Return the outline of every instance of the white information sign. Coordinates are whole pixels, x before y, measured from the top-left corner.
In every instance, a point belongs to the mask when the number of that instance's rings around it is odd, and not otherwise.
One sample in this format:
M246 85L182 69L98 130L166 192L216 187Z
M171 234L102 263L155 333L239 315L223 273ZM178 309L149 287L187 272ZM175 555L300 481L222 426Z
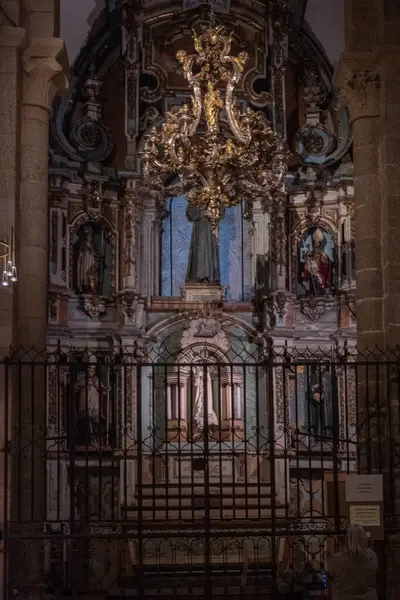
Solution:
M369 528L374 527L380 527L380 505L374 505L361 504L357 505L351 505L349 510L350 524L353 525L359 525L363 527Z
M349 474L346 479L346 500L348 503L363 502L383 502L383 480L382 475L367 475Z

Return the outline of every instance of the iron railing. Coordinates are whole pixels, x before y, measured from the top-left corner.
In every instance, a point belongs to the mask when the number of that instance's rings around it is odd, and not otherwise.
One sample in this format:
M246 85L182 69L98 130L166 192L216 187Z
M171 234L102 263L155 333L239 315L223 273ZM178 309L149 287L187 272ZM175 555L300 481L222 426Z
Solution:
M383 473L385 494L384 515L387 539L399 531L400 506L399 435L400 352L342 353L310 350L276 353L269 349L252 355L237 351L226 358L206 356L202 351L181 362L168 352L135 349L121 351L13 352L2 365L4 476L4 597L40 590L59 594L134 595L139 597L203 595L207 597L278 595L292 593L325 594L328 557L338 550L347 522L347 509L343 498L346 473ZM383 591L387 591L385 557L380 548Z

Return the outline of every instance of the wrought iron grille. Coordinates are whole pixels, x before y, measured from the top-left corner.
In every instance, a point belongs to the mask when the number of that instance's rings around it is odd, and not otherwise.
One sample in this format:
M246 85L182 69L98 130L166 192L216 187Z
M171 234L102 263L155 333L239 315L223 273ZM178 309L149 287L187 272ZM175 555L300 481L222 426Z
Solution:
M266 353L226 360L200 351L189 361L176 362L175 357L162 353L124 351L117 354L94 350L58 352L15 352L2 365L4 476L4 598L17 593L93 594L97 596L180 597L204 596L208 598L277 596L292 593L326 595L326 571L329 557L337 551L348 522L343 488L345 475L352 472L383 473L385 484L385 530L388 538L399 531L400 506L399 435L399 395L400 355L370 353L366 356L318 352ZM391 577L380 547L382 584L387 590L386 577Z

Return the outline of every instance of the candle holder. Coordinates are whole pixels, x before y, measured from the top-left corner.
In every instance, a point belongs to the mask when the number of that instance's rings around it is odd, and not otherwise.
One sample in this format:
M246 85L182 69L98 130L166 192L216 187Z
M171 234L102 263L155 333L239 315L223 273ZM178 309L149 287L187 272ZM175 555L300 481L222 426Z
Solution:
M17 282L18 278L17 273L17 268L15 262L15 245L14 230L12 227L10 235L10 241L0 239L0 261L2 273L1 284L4 287L8 287L12 284Z

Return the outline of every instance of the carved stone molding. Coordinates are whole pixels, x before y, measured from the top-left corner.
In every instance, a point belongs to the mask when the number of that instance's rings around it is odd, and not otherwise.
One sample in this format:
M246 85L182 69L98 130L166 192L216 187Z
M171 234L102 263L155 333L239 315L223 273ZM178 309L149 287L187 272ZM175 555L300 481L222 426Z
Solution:
M371 71L355 71L348 72L341 90L340 95L342 102L348 107L350 114L351 122L364 118L379 117L380 109L380 88L381 84L379 72Z
M314 225L318 222L322 215L323 201L323 190L309 189L306 193L306 199L305 203L307 224L312 227Z
M203 342L206 346L212 339L212 345L218 347L222 352L226 353L229 351L230 345L224 330L219 319L194 319L189 322L188 328L183 331L181 342L181 347L182 351L192 346L197 346Z
M274 197L272 218L273 244L273 255L275 267L276 267L278 276L285 276L287 264L287 255L286 251L287 245L286 218L286 205L287 199L285 194L278 194Z
M50 114L53 100L56 93L68 90L68 77L64 74L62 65L63 59L63 53L65 49L63 40L59 38L33 38L30 45L26 49L23 54L23 66L25 76L23 80L23 99L22 104L42 108Z
M125 183L124 208L124 250L123 259L124 287L133 290L137 290L138 280L138 260L139 238L139 227L140 219L138 182L133 179L127 179Z
M101 208L104 197L104 186L102 181L88 181L85 186L84 193L84 200L85 208L86 212L90 215L97 212L101 211Z
M144 318L144 305L145 301L144 297L134 292L130 291L124 291L119 295L121 304L122 311L128 323L133 324L138 327L142 327Z
M85 313L94 321L99 321L100 317L106 314L107 310L106 302L103 298L96 296L84 296L80 298L80 306L81 310Z
M268 297L265 304L265 323L267 328L286 327L288 326L287 317L290 311L290 306L295 298L294 295L286 291L280 290Z
M352 319L356 319L357 314L356 307L357 301L356 294L354 293L342 293L341 298L341 303L348 308L348 310Z
M48 193L49 201L50 205L55 208L59 207L68 197L68 183L69 179L66 175L54 173L50 173L49 178L49 189Z
M58 322L58 318L60 301L60 294L49 294L48 299L48 317L49 323L53 323Z
M318 301L318 299L312 297L308 298L301 299L300 304L300 311L307 319L313 323L318 322L324 315L326 311L325 301Z

